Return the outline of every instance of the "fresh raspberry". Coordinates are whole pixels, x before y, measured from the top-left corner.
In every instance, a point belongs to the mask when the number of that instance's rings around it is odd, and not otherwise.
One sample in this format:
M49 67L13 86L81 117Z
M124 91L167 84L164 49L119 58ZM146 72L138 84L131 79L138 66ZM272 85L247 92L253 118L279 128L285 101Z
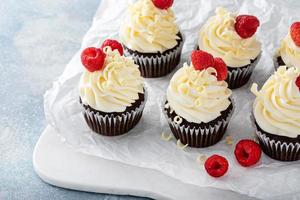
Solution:
M101 70L103 66L105 59L106 55L104 54L102 50L94 47L90 47L83 50L83 52L81 54L81 61L82 63L88 71L93 72L99 70Z
M300 91L300 75L299 75L296 80L295 82Z
M296 45L296 46L300 47L300 22L295 22L291 25L290 30L290 34L292 39Z
M192 52L191 56L191 60L193 65L196 70L202 70L206 69L210 67L214 67L214 59L212 55L204 51L198 50L196 50Z
M260 160L261 154L261 149L259 145L255 141L247 139L242 139L244 140L240 140L236 145L234 153L237 160L242 166L247 167L255 164Z
M156 7L160 9L166 9L170 8L173 4L173 0L152 0L152 1L155 6Z
M220 58L215 58L214 60L215 64L214 68L216 69L217 73L217 77L218 81L226 80L228 71L227 68L227 66L224 61Z
M236 17L235 28L236 31L241 38L248 38L255 34L255 31L256 33L258 26L259 28L260 23L257 17L249 15L240 15Z
M229 165L227 159L223 157L215 154L210 157L205 161L205 165L204 165L206 170L208 174L214 177L220 177L224 175L228 170Z
M102 51L104 47L109 46L110 46L112 50L113 50L117 49L122 57L123 53L123 47L117 40L107 39L103 42L103 43L101 47Z

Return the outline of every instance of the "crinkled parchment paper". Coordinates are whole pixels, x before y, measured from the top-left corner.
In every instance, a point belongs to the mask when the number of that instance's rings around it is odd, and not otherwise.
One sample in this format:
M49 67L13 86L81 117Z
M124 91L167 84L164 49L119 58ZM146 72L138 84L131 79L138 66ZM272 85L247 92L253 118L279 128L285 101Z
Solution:
M251 79L247 85L234 91L233 95L236 105L236 109L227 132L233 139L233 145L226 144L225 136L222 141L212 147L201 149L186 148L182 150L176 147L176 140L166 141L161 140L161 132L171 133L161 111L161 102L166 93L166 89L172 74L162 78L146 79L149 95L142 119L138 125L128 134L122 136L111 138L100 136L91 132L85 123L78 100L78 82L83 69L80 60L80 51L76 54L67 66L64 72L45 95L45 113L49 124L55 127L66 144L77 151L141 167L153 168L184 182L201 186L207 186L230 190L256 197L266 199L282 198L287 199L300 197L300 162L285 163L273 160L264 155L259 164L250 168L243 168L235 160L233 152L235 143L242 138L253 138L254 132L249 116L254 97L249 90L252 83L256 82L261 85L273 72L273 66L272 57L281 40L287 33L290 24L295 20L299 20L300 1L281 1L253 0L249 1L227 0L175 0L173 8L182 32L185 36L185 41L182 61L179 67L188 60L189 55L196 44L200 27L205 22L209 16L214 15L215 7L222 6L232 11L253 14L259 17L261 24L259 29L258 36L263 45L263 53ZM128 3L126 0L103 0L95 16L92 26L87 33L82 44L82 49L89 46L99 46L106 37L118 38L118 30ZM218 179L212 178L207 175L202 164L196 161L199 154L208 156L216 153L226 156L230 164L230 169L226 176Z

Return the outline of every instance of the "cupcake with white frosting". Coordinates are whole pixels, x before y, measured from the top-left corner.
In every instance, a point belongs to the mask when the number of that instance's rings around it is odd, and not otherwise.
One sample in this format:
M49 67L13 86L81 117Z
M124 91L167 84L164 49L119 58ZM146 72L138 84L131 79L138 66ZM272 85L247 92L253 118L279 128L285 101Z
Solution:
M285 38L281 40L280 47L277 51L275 55L275 68L277 68L280 66L284 65L288 67L295 67L300 69L300 22L294 22L291 26L289 31Z
M201 50L206 51L213 55L213 56L222 58L228 68L228 76L227 81L230 89L238 88L247 83L259 59L261 52L261 44L255 36L255 34L259 25L259 21L255 16L247 15L239 15L229 12L223 8L217 8L215 12L217 14L209 19L201 28L199 33L198 48Z
M133 57L134 61L138 65L143 77L161 77L171 72L179 64L180 60L183 43L183 39L178 26L175 21L175 17L173 12L170 7L172 6L173 0L158 1L154 0L139 0L133 4L129 5L126 17L120 29L119 37L124 47L125 55Z
M172 132L176 138L180 140L182 144L187 144L192 147L205 147L210 146L220 141L226 131L230 119L233 112L233 104L230 98L232 92L225 81L227 73L227 69L225 64L220 58L214 58L208 53L201 51L194 51L192 54L192 61L191 65L185 64L174 75L171 80L167 90L167 97L164 106L164 112Z
M123 50L121 44L113 40L106 40L103 44L101 48L97 48L91 47L84 50L81 55L81 59L85 69L81 77L79 84L79 90L80 102L83 107L84 117L88 125L93 131L102 135L111 136L121 135L129 131L138 123L141 118L146 99L143 79L140 74L138 67L131 58L125 57L123 55Z
M267 80L258 92L257 84L253 84L251 90L256 96L256 98L253 107L253 116L255 124L257 136L264 152L272 158L284 161L294 161L300 159L300 69L294 68L295 67L288 68L285 66L280 66L276 72Z

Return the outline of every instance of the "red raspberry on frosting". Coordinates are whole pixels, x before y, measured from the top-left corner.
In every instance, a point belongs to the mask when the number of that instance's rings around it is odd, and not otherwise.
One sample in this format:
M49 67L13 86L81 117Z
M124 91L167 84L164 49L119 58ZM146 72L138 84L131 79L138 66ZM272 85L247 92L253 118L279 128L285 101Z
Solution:
M259 28L260 23L257 17L249 15L240 15L236 17L235 28L236 31L241 38L248 38L254 35L257 30L258 26Z
M291 25L290 30L290 34L292 39L296 45L296 46L300 47L300 22L295 22Z
M220 58L215 58L214 62L215 62L214 68L216 69L217 73L217 78L219 81L226 80L228 72L227 66L226 65L224 61Z
M213 155L206 160L204 166L208 174L214 177L220 177L224 175L228 170L229 165L227 159L221 156L214 154L216 155Z
M191 55L191 60L193 65L196 70L204 70L210 67L215 68L215 69L217 72L217 74L215 74L219 82L220 81L226 80L228 71L227 68L226 64L224 62L221 58L215 58L210 54L204 51L200 50L195 50L197 51L193 51Z
M82 63L88 71L92 72L97 71L102 69L105 59L106 55L104 54L102 50L94 47L90 47L85 49L84 49L82 53L81 54L81 61Z
M112 50L113 50L117 49L122 57L123 53L123 46L116 40L110 39L106 39L103 43L101 47L102 51L104 47L109 46L110 46Z
M173 4L173 0L152 0L152 1L155 6L156 7L160 9L166 9L170 8Z
M295 82L300 91L300 75L299 75L296 80Z
M198 50L194 51L193 51L191 55L191 60L193 65L196 70L202 70L206 69L210 67L214 67L214 59L212 55L204 51Z
M247 139L242 139L244 140L240 140L236 145L234 153L237 160L242 166L247 167L255 164L260 160L261 154L261 149L259 145L255 141Z

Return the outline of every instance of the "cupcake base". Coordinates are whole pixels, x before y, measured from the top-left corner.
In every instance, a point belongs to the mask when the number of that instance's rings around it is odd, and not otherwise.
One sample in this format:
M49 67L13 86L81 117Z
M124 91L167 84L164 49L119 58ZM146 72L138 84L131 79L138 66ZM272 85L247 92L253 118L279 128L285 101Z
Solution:
M253 72L254 68L255 68L260 57L260 54L258 57L253 60L251 60L251 63L245 66L235 68L228 66L228 76L226 80L230 89L234 89L239 88L246 84L249 80Z
M96 133L106 136L116 136L121 135L126 133L136 126L136 125L141 119L144 107L145 106L146 94L139 94L139 99L134 102L131 106L126 108L125 112L117 112L107 113L96 110L89 106L82 103L80 98L80 104L84 107L83 112L85 120L90 129Z
M275 135L267 132L261 129L257 122L254 119L256 130L256 134L258 138L261 147L265 154L274 159L281 161L293 161L300 160L300 135L296 138L291 138L284 136Z
M178 36L181 38L177 40L177 45L171 49L168 50L162 53L158 52L159 53L143 53L136 51L130 49L124 45L124 54L133 58L133 59L138 66L142 76L146 78L152 78L165 76L175 69L180 62L181 57L181 53L183 45L183 38L181 33L178 33Z
M221 140L227 129L228 124L233 112L233 105L232 102L226 110L222 111L220 116L208 123L203 123L203 122L199 124L190 122L181 117L181 124L175 122L175 118L179 116L167 106L168 102L166 101L164 105L164 112L171 130L176 139L181 141L182 144L187 144L191 147L201 148L211 146L215 144Z

